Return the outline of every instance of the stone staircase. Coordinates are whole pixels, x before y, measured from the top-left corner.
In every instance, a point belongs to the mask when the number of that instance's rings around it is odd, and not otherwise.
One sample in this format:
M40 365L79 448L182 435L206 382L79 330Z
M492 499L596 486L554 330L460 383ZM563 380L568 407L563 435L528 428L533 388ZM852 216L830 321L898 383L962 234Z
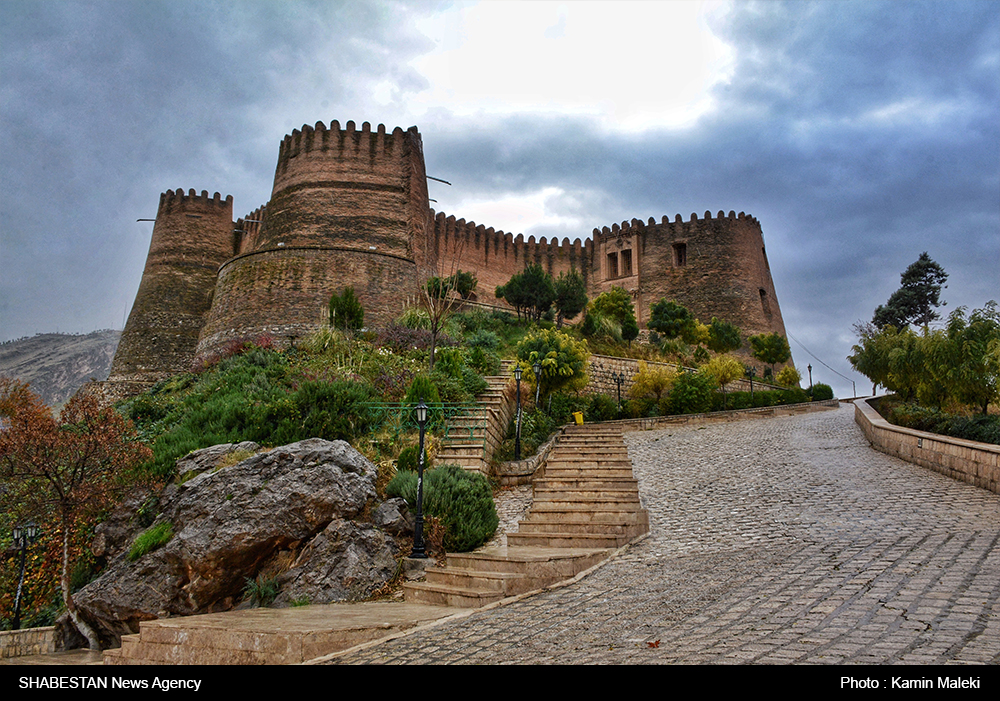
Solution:
M511 401L514 392L507 390L512 378L507 375L485 377L487 389L475 397L476 407L468 412L449 420L449 436L443 441L436 458L436 464L457 464L468 470L486 474L488 470L488 461L502 441L512 414Z
M535 482L533 505L516 533L507 533L507 547L481 549L474 553L448 554L446 566L427 569L425 581L404 584L407 601L461 607L479 607L507 597L528 592L568 579L602 561L615 549L648 532L648 512L640 506L637 486L620 430L592 425L567 427L547 459L543 477Z

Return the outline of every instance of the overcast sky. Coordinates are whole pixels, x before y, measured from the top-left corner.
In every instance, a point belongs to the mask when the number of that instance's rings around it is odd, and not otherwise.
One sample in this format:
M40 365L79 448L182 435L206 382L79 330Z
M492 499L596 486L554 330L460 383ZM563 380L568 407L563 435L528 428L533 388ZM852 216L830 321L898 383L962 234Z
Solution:
M949 272L945 313L1000 298L1000 2L577 2L395 3L273 2L4 0L0 10L0 341L41 332L121 328L140 281L151 231L159 194L179 187L233 195L237 217L268 201L281 137L305 123L355 120L421 129L428 173L455 185L429 184L436 209L516 234L578 238L622 220L736 210L759 218L795 363L848 397L852 386L818 361L870 388L848 365L853 322L868 319L899 285L899 274L925 250Z

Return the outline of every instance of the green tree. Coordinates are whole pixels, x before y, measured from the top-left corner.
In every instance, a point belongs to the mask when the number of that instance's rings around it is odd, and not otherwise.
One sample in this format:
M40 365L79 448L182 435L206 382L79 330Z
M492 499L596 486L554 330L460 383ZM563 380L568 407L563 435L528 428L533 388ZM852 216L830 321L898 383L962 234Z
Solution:
M571 319L577 315L586 308L588 301L585 284L582 276L574 269L568 273L561 273L554 283L555 299L554 303L557 311L557 327L561 328L565 319Z
M698 321L688 309L672 300L662 299L651 307L651 316L648 327L669 339L680 338L686 343L693 344L699 342Z
M740 328L730 322L721 320L713 316L708 327L708 340L706 344L710 350L716 353L727 353L738 349L742 346L741 332Z
M583 388L587 383L586 366L590 355L586 341L578 341L564 333L555 329L538 329L517 344L516 355L524 371L524 375L531 384L535 381L533 366L537 361L541 365L540 398L560 389L574 390Z
M537 321L549 310L556 298L554 283L550 274L544 271L539 264L530 264L520 273L514 274L505 285L496 287L495 296L499 299L503 299L513 306L520 318L522 314Z
M718 355L710 360L707 364L702 367L699 372L711 376L715 382L722 389L724 398L724 409L726 406L726 385L744 376L744 367L737 359L729 355Z
M585 323L585 333L589 331L591 335L602 329L615 328L620 328L621 339L629 342L637 337L639 331L635 316L635 312L630 293L623 288L617 286L606 292L602 293L589 304L587 312L588 319ZM613 322L608 325L607 321Z
M995 302L991 301L982 309L974 310L967 319L964 308L960 307L950 314L946 329L942 332L926 335L924 354L929 374L943 385L947 392L958 401L982 410L983 415L988 413L988 405L1000 398L1000 364L997 352L1000 347L1000 317Z
M876 326L880 328L888 324L900 329L912 323L927 329L930 323L941 316L934 310L941 305L940 294L948 275L941 266L930 258L926 251L901 274L901 287L891 295L887 303L876 308L872 322Z
M334 292L329 303L330 317L330 325L335 328L342 329L362 329L364 320L364 312L363 307L355 294L353 287L346 287L340 296Z
M634 399L641 399L653 395L658 402L664 394L668 392L678 377L678 371L674 368L660 364L650 365L640 360L638 364L639 372L633 379L633 383L629 390L629 396Z
M748 340L752 350L753 357L769 365L773 375L773 365L783 363L789 360L791 356L789 345L785 337L775 332L770 334L762 334L751 336Z
M472 295L477 287L478 283L477 277L472 273L459 270L449 278L449 284L450 288L455 290L463 299L469 299Z

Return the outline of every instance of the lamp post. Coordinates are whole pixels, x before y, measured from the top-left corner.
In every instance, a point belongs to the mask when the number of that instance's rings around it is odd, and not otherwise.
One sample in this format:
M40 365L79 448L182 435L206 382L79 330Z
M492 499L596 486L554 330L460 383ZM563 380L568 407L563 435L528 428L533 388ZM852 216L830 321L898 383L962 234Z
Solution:
M20 630L20 615L23 584L25 575L26 555L27 548L38 538L40 530L35 523L29 522L22 525L15 526L12 531L13 543L14 547L20 550L20 572L16 594L12 626L13 630Z
M809 375L809 386L810 390L809 391L810 397L811 397L813 393L812 388L813 388L813 384L811 375L812 367L810 363L808 366L807 364L807 368Z
M620 420L622 407L621 400L621 388L625 379L624 372L619 373L615 371L612 375L613 380L617 386L617 399L618 403L617 410L617 416Z
M540 380L542 373L542 367L540 362L536 361L533 365L533 370L536 380L536 395L535 402L536 410L538 407L539 396L540 386Z
M428 407L422 397L415 409L419 432L418 482L417 487L417 512L415 525L413 550L410 555L411 558L426 559L427 557L423 536L423 525L422 502L423 494L422 481L424 465L424 445L425 431L428 415Z
M520 365L515 365L513 372L516 380L517 394L516 432L515 438L514 457L515 461L520 460L521 456L521 406L520 383L523 371Z
M753 379L756 375L757 370L755 366L750 365L746 369L746 375L748 376L750 384L751 404L753 406Z

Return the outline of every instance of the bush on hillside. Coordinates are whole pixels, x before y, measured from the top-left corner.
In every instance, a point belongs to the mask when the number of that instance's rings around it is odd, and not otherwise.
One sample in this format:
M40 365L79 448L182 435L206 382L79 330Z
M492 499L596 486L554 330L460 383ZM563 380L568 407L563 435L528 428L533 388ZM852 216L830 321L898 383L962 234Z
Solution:
M439 517L445 529L444 547L451 552L465 552L475 549L489 540L495 532L499 522L488 481L481 475L469 472L456 465L445 465L425 472L424 477L423 511L425 515ZM411 509L416 510L417 474L412 471L401 471L387 484L386 493L391 497L402 497L406 499Z

